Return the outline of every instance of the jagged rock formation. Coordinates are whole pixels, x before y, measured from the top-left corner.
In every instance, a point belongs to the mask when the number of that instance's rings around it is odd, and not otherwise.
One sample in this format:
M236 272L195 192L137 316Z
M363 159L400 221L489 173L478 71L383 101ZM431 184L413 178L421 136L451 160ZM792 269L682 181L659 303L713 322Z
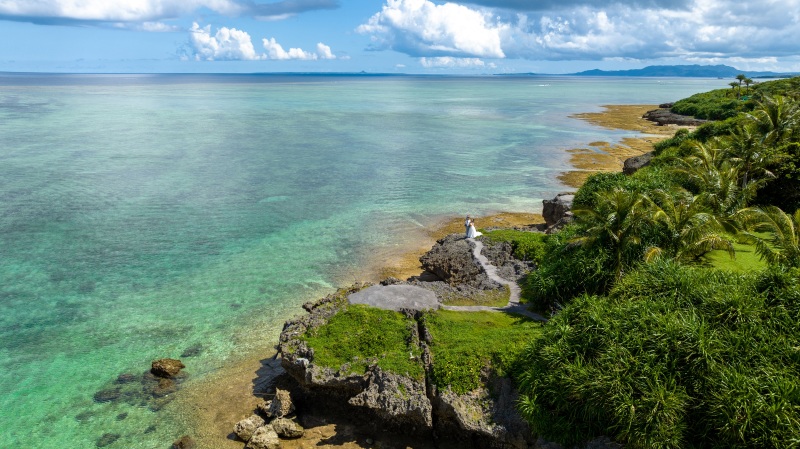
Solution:
M654 152L649 152L644 154L637 156L632 157L625 160L623 166L623 173L627 175L631 175L640 169L650 164L651 161L654 156Z
M307 401L319 404L323 399L327 409L350 416L360 415L384 428L403 432L465 441L465 447L500 447L526 449L534 445L529 427L517 413L513 405L518 395L509 379L493 377L488 366L484 386L474 391L461 395L448 390L440 391L433 385L429 375L434 360L426 342L431 340L431 333L426 329L420 312L407 312L405 316L416 321L417 327L412 330L410 338L422 351L421 361L426 373L425 379L417 379L385 371L375 365L369 367L365 373L354 373L347 367L323 367L314 363L314 352L301 338L307 331L324 324L328 318L345 305L345 301L326 298L317 305L307 307L311 314L287 322L281 335L279 349L283 367L303 388L313 400Z
M682 126L699 126L709 121L707 120L697 119L693 117L673 113L669 108L663 108L659 108L645 113L642 117L646 119L654 122L662 126L672 124Z
M432 249L419 258L424 270L434 274L439 278L452 286L457 285L462 285L485 290L500 288L499 284L488 279L484 270L478 262L473 258L469 241L459 234L451 234L437 241Z
M548 227L546 232L550 233L562 227L573 220L573 216L571 209L575 194L574 192L564 192L559 194L551 200L543 200L543 210L542 214Z

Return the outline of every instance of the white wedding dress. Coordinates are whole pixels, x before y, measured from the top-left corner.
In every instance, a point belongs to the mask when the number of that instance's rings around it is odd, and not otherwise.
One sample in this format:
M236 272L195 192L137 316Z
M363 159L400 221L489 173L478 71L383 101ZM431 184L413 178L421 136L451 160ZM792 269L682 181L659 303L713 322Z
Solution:
M474 224L470 224L469 228L467 232L466 238L474 238L478 237L482 235L482 233L476 231Z

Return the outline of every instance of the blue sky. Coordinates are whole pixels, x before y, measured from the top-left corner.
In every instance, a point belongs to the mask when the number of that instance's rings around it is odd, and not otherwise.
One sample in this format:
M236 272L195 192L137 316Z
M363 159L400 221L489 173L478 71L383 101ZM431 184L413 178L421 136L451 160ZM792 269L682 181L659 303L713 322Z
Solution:
M533 72L566 73L589 69L627 69L659 64L728 64L743 70L800 71L800 0L760 0L756 2L725 0L627 0L479 0L451 2L417 0L0 0L0 71L97 72L298 72L476 73Z

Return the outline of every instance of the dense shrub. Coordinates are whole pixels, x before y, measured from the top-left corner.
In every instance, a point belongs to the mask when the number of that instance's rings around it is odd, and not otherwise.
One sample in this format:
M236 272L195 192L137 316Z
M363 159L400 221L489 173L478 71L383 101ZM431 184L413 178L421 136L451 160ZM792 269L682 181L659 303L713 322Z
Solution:
M546 311L559 308L576 296L587 293L604 293L610 288L614 280L613 260L610 254L602 248L586 248L570 243L578 227L571 226L548 238L544 256L537 269L529 274L522 283L522 298L537 310Z
M760 189L754 202L760 205L774 205L791 214L800 207L800 142L791 142L780 147L777 151L785 156L768 168L776 177L769 181L766 186Z
M676 179L675 175L668 170L657 166L638 171L631 176L618 172L614 173L602 172L591 175L576 193L573 203L573 208L584 208L593 206L596 201L596 195L601 192L607 192L616 189L620 189L635 193L646 194L657 189L667 189L674 184Z
M690 133L689 138L702 143L707 142L713 138L730 135L736 125L741 122L741 119L736 117L725 120L706 123L698 127L694 132Z
M747 103L736 98L730 89L719 89L708 92L699 93L678 101L673 106L671 111L678 114L690 116L700 119L717 120L723 120L735 116L739 112L747 108Z
M655 155L659 155L663 153L666 149L673 147L678 147L685 141L690 138L690 131L685 128L681 128L670 138L661 141L654 144L654 151Z
M800 316L800 284L797 270L740 275L661 262L646 265L624 277L607 297L583 296L573 301L546 326L542 338L532 343L522 356L526 369L521 378L521 409L537 434L569 444L606 434L632 448L724 447L729 448L797 448L800 431L800 355L797 349L800 333L796 324Z

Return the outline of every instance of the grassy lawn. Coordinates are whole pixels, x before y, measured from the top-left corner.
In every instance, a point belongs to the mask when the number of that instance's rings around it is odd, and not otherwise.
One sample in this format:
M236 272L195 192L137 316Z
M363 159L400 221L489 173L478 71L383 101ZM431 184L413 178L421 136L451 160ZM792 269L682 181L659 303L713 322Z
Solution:
M765 262L759 258L755 249L755 245L737 242L733 245L735 250L736 256L733 260L726 251L722 250L711 251L704 256L705 262L718 269L744 273L763 270L767 266Z
M523 317L503 313L483 312L459 312L440 310L425 316L426 324L434 338L431 347L434 361L431 375L435 384L440 387L450 385L455 392L462 394L475 389L480 385L481 371L489 364L498 374L513 375L519 369L513 362L518 359L517 355L535 338L541 334L541 324Z
M503 288L492 290L484 291L473 297L468 297L456 295L455 294L443 297L443 303L447 305L462 306L478 306L499 307L503 307L507 305L510 297L510 291L507 286L503 286Z
M548 237L542 233L513 230L514 229L504 229L484 232L483 236L491 242L501 242L505 241L511 243L514 257L520 260L531 261L538 263L544 255L545 247L544 241Z
M424 371L420 360L421 350L411 339L411 329L417 326L416 322L407 318L398 312L383 310L362 305L349 305L346 309L333 316L327 324L308 333L303 338L314 351L314 362L322 366L338 369L346 364L345 371L352 373L364 373L369 366L377 361L377 365L386 371L408 375L420 381L424 378Z

